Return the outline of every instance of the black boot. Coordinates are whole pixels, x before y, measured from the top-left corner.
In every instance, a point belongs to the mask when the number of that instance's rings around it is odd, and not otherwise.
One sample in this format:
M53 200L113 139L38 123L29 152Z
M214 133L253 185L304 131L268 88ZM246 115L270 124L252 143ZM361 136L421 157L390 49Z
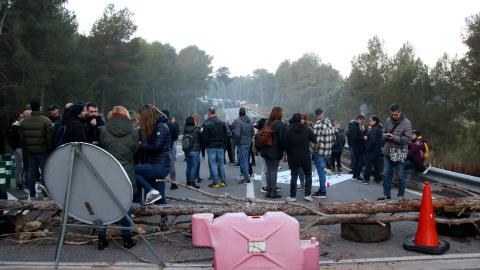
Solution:
M136 241L130 237L132 236L130 235L126 235L128 236L123 236L124 244L124 248L129 249L135 246L136 245Z
M107 241L106 236L99 236L98 246L98 250L103 250L109 246L109 242Z
M178 186L176 184L172 183L170 189L173 190L178 189Z
M269 198L271 195L272 190L268 188L267 188L266 192L265 197Z
M278 193L276 189L274 191L273 189L270 195L271 198L281 198L282 196Z

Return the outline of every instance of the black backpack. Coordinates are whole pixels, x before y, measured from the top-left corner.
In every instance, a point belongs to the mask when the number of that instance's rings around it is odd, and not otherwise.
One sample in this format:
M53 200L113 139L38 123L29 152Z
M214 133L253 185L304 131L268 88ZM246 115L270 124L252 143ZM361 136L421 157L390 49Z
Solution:
M189 153L193 147L195 142L194 141L193 131L194 133L196 129L196 127L192 132L184 134L183 136L182 143L182 149L184 152L185 153Z

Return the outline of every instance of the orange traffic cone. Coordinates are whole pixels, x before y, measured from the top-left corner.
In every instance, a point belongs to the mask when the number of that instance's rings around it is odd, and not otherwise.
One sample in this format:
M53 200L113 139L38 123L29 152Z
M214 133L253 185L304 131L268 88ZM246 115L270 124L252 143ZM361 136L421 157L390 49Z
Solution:
M404 242L403 246L405 250L410 250L435 255L443 254L449 249L450 245L448 242L444 241L438 239L435 223L435 219L433 209L430 186L428 180L425 184L423 193L418 226L416 236L411 238Z

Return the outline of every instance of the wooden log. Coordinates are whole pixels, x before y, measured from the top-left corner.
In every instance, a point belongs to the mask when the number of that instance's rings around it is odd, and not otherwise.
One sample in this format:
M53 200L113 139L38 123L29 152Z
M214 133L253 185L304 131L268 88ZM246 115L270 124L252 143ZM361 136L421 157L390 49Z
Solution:
M213 213L216 217L226 213L243 212L249 216L262 215L269 211L280 211L292 216L303 216L323 214L325 215L346 214L361 214L394 213L419 212L421 204L420 200L391 201L383 202L369 202L323 203L314 205L310 204L305 205L296 203L278 202L267 201L258 199L250 199L251 202L255 202L257 206L246 206L237 204L225 206L207 205L192 204L190 205L152 205L144 206L139 204L133 203L131 207L132 213L138 215L158 215L162 214L171 215L191 215L199 213ZM446 199L436 199L432 201L435 212L456 212L465 209L472 211L480 208L480 197L466 197L468 198ZM57 211L61 209L52 201L26 201L0 200L0 210L25 210L48 211Z

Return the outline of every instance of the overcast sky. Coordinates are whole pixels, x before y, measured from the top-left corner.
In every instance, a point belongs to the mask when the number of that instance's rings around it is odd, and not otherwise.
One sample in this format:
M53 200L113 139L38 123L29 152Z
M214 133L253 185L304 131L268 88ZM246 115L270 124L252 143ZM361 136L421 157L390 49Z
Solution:
M385 42L385 48L389 56L394 55L404 43L410 42L416 50L416 54L430 67L445 53L462 57L468 49L461 41L461 33L465 26L465 18L480 12L480 1L432 1L428 0L402 1L328 1L314 0L310 1L256 0L229 1L225 0L138 0L134 1L114 0L68 0L67 8L76 13L80 32L88 35L94 22L101 17L107 4L113 3L117 11L126 7L134 14L133 19L138 27L136 35L152 42L170 43L178 51L190 45L196 45L214 58L213 63L214 70L221 66L229 67L232 76L249 75L254 69L264 68L273 73L284 60L296 61L304 54L313 52L319 55L323 63L329 63L345 77L349 75L351 67L350 62L354 56L367 51L366 47L369 39L376 35Z

